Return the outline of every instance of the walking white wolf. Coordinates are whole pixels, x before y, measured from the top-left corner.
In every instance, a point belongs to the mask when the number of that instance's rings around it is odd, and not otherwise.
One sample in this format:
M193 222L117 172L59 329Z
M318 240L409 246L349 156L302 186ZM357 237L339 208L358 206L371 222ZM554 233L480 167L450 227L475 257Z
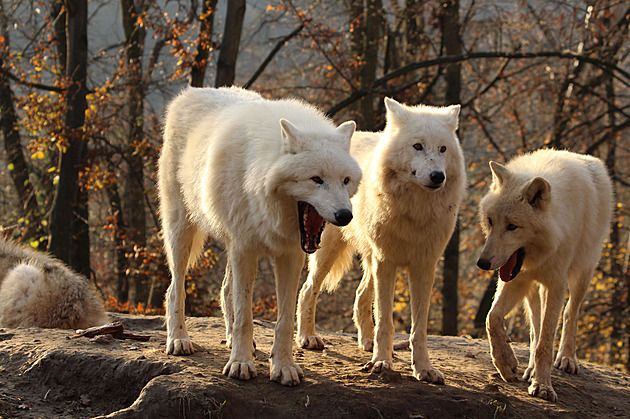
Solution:
M104 324L108 322L103 302L95 288L82 276L72 271L61 262L42 252L13 243L0 235L0 327L30 327L76 329L83 329Z
M228 345L233 349L223 372L230 377L246 380L255 376L252 307L252 288L259 258L266 255L274 257L278 313L274 342L271 352L270 378L285 385L297 385L304 373L292 358L292 344L297 288L305 253L312 253L318 249L325 220L337 225L347 225L352 218L350 197L354 194L361 179L361 170L349 153L350 142L356 123L349 121L337 127L318 110L298 100L266 100L255 93L234 87L215 89L187 89L168 106L162 152L159 162L160 209L166 253L173 279L166 295L167 353L178 355L193 353L193 348L184 322L185 274L200 253L207 234L225 243L228 260L222 291L222 307L224 312Z
M456 134L460 105L441 108L422 106L408 107L386 97L387 123L383 133L356 132L353 138L351 153L360 163L364 177L357 193L352 199L356 220L345 228L327 227L324 231L321 250L310 257L308 278L301 291L299 299L297 343L306 348L323 349L324 343L315 333L315 314L316 300L323 282L328 290L333 290L352 262L353 255L358 252L362 256L363 277L357 292L354 309L354 319L358 329L359 345L364 350L373 350L372 360L365 366L376 371L392 368L394 327L393 322L393 299L397 266L407 268L412 316L411 342L413 373L417 379L437 383L444 383L444 375L430 364L427 347L427 320L430 296L437 262L444 250L455 226L458 210L465 193L466 179L463 156ZM376 330L372 318L372 302L375 308Z
M612 212L613 196L612 185L606 167L599 159L566 151L541 150L517 157L504 166L494 162L490 163L493 180L490 190L480 203L480 220L487 239L477 264L483 270L499 269L500 282L486 324L494 364L505 381L516 380L517 361L504 328L504 317L524 299L530 322L530 359L522 378L532 382L528 390L530 394L550 401L557 401L557 396L551 384L551 370L553 358L553 345L559 316L568 290L571 296L565 309L561 343L554 365L568 373L577 374L579 369L576 353L576 340L578 312L600 257L603 243L608 234Z

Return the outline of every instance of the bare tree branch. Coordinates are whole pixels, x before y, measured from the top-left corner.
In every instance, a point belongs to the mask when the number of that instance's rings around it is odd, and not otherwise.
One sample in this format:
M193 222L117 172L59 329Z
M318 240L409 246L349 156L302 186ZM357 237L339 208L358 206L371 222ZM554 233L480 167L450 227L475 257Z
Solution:
M303 30L305 26L304 21L297 28L290 33L279 40L275 46L266 57L258 68L250 78L242 87L248 90L257 79L264 71L268 64L272 61L275 56L286 43L291 39L299 34Z
M326 113L329 116L333 116L340 111L365 96L371 93L376 88L383 85L392 80L419 69L446 64L478 59L489 59L496 58L519 59L554 58L576 60L591 64L614 75L617 73L627 79L627 83L621 80L626 85L630 85L630 73L614 64L591 56L585 56L567 51L563 52L559 51L519 52L510 53L506 52L491 51L487 52L480 52L449 56L438 57L434 59L411 63L392 71L376 80L369 86L357 90L352 93L345 99L328 109Z

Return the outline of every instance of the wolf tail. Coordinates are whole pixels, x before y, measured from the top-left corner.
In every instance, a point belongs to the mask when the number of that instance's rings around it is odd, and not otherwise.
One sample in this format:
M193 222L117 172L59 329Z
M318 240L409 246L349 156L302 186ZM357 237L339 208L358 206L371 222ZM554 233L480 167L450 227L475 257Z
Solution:
M355 252L351 246L346 245L341 249L336 249L335 255L337 256L323 282L323 288L330 293L335 291L338 287L344 274L349 270L352 265ZM309 263L309 272L315 272L316 266L313 266L317 263L316 258L312 258Z

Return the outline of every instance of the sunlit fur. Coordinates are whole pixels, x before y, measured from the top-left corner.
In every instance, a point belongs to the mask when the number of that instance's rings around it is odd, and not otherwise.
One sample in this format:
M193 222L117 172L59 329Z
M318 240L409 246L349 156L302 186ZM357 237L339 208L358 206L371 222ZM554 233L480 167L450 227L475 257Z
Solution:
M301 291L299 299L297 343L306 348L324 348L323 340L315 334L315 304L322 284L331 290L336 287L343 274L351 266L353 254L360 253L364 272L355 303L354 317L358 330L360 347L369 351L374 344L373 358L369 365L376 370L392 368L394 327L392 316L396 267L408 270L412 316L411 344L414 376L420 380L443 383L444 375L430 364L426 343L428 307L436 265L446 246L455 226L458 210L465 193L466 183L464 161L456 133L458 123L459 105L441 108L420 105L413 107L403 105L391 99L386 99L387 123L383 132L375 133L357 132L353 138L351 153L359 162L365 175L357 193L352 200L356 220L342 228L327 225L322 240L322 248L310 258L308 279ZM444 172L445 180L438 189L431 189L430 173L437 171ZM376 329L372 319L373 301L376 323ZM413 147L417 143L422 144L421 151Z
M168 106L164 135L164 144L159 162L159 179L160 209L166 253L172 276L165 303L168 334L166 352L177 355L193 353L193 347L184 323L185 275L188 267L195 262L208 235L222 242L226 248L228 260L222 291L222 306L225 316L227 340L233 351L224 371L227 376L246 380L256 375L253 360L252 288L258 259L264 255L275 259L278 317L270 367L271 379L290 386L299 383L302 372L292 358L292 341L298 280L306 255L301 251L297 201L307 201L329 222L335 221L335 213L342 209L352 210L350 199L362 178L358 163L349 155L350 140L355 128L354 122L347 122L337 127L318 110L298 100L266 100L256 93L234 87L215 89L187 89ZM312 181L312 177L321 177L322 184Z
M523 377L531 381L528 393L552 401L558 400L551 383L551 372L554 337L559 316L568 290L571 296L565 309L561 344L554 365L569 373L577 373L579 368L576 356L576 340L578 312L600 257L603 243L608 233L611 219L613 195L611 182L606 168L601 161L593 157L562 151L541 150L517 157L506 165L491 163L493 182L488 193L480 202L480 221L487 239L479 259L489 261L491 270L501 268L516 250L523 248L525 255L521 271L509 282L500 281L487 322L487 328L494 365L506 381L515 380L517 363L504 328L504 317L524 299L530 322L530 360ZM512 230L507 229L508 223L517 227Z
M0 327L30 327L76 329L83 329L104 324L108 322L102 299L93 285L82 276L74 272L59 261L42 252L13 243L0 236Z

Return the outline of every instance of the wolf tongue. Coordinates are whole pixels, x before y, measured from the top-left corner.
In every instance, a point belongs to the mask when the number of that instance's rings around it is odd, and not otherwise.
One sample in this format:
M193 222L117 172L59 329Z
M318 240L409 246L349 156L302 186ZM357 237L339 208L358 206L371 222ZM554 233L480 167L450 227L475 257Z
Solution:
M312 205L307 205L306 210L306 219L304 224L304 228L308 236L315 236L318 234L323 222L323 216L322 218Z
M506 282L510 281L512 279L511 274L517 263L518 254L517 256L518 250L511 255L511 256L505 265L500 268L499 273L500 279Z

